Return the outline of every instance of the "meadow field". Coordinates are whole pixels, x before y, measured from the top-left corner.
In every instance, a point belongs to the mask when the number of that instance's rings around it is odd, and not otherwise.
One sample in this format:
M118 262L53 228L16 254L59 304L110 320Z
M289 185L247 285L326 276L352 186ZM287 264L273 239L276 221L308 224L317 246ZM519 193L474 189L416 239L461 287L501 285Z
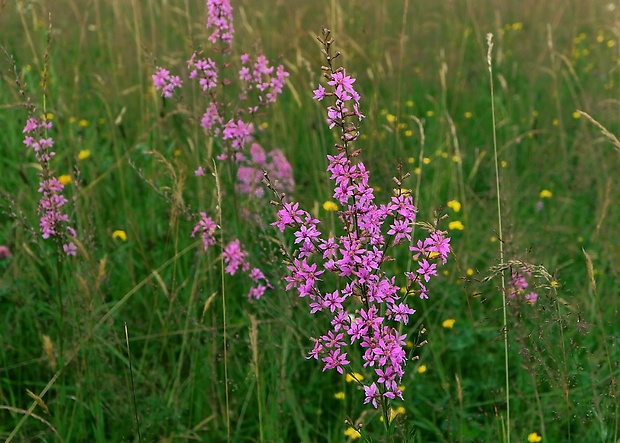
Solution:
M0 0L0 440L10 442L576 442L620 442L620 247L620 3L609 0L281 1L219 0Z

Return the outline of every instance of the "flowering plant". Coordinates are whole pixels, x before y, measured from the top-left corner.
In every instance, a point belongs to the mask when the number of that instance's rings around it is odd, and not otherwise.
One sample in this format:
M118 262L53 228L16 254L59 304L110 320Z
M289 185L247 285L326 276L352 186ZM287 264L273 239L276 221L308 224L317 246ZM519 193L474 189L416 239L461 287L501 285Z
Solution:
M262 185L263 169L277 179L276 188L283 192L292 192L294 185L292 169L281 149L274 149L268 152L255 140L256 127L253 121L261 107L266 107L274 103L282 92L288 75L283 66L271 66L269 60L262 54L253 57L246 53L239 57L240 68L237 74L238 91L236 95L223 90L229 89L234 81L226 76L231 63L226 59L232 52L234 30L232 8L229 0L207 0L208 13L206 26L210 33L208 39L213 45L213 51L221 55L219 64L210 57L203 57L195 51L188 61L189 79L197 81L203 94L207 99L206 109L199 123L206 134L221 144L221 150L216 156L217 160L227 162L231 177L236 177L234 192L244 194L252 198L260 198L264 196ZM238 271L246 273L255 284L248 294L249 298L259 298L271 286L261 271L250 266L247 253L243 250L239 239L234 239L226 245L222 245L222 257L226 265L225 272L234 276ZM166 69L158 67L152 77L155 87L164 98L171 98L183 85L183 80ZM220 227L205 211L196 215L197 222L190 236L200 235L204 251L216 243L215 231ZM195 176L205 176L207 167L199 166L195 172ZM223 98L236 97L235 102L223 103Z
M364 404L370 403L376 408L380 407L388 424L388 401L402 396L400 385L408 358L404 349L406 336L401 331L415 312L407 303L407 296L416 294L422 299L428 298L426 283L437 274L437 265L446 263L451 240L435 225L425 224L431 233L413 245L413 226L421 224L415 220L417 210L410 194L400 190L385 204L376 204L373 188L369 184L369 172L363 162L358 160L361 150L353 150L353 144L359 137L359 124L365 117L360 110L360 95L354 88L355 79L342 68L334 68L333 62L341 53L331 54L330 30L324 30L320 40L327 63L322 69L329 88L320 85L313 91L316 100L332 99L333 103L327 107L327 124L339 132L340 139L334 155L328 155L330 179L335 183L333 197L345 208L338 213L343 230L343 235L324 238L319 230L320 222L295 203L280 198L277 220L272 224L283 232L288 228L294 231L295 251L287 255L287 266L291 273L286 279L286 290L296 290L299 296L308 299L311 314L323 313L331 318L331 328L322 335L312 338L314 344L308 358L322 361L324 370L334 369L340 373L354 374L350 355L355 345L362 350L363 368L372 368L374 375L367 384L357 380L363 387L365 395ZM394 259L389 251L408 241L420 267L414 272L405 272L402 283L382 269L383 264ZM327 272L335 275L345 285L327 291L321 288L321 276ZM405 175L394 179L400 188Z

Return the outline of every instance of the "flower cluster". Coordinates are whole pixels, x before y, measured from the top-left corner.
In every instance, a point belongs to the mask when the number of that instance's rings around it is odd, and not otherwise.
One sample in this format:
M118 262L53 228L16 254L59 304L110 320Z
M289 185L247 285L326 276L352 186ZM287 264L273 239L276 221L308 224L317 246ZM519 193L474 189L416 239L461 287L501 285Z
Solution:
M275 71L274 76L274 67L269 65L269 60L263 55L258 56L255 62L251 65L249 54L243 54L240 59L243 66L239 72L239 79L244 83L240 97L241 101L247 99L248 91L254 89L259 91L258 100L258 104L266 104L275 103L278 95L282 93L286 78L290 75L285 71L283 65L279 65ZM254 113L258 110L258 106L248 108L249 113Z
M248 258L248 254L242 250L239 239L235 239L225 246L222 256L226 265L225 272L230 275L235 275L239 271L246 273L249 277L256 285L251 288L248 294L248 299L260 299L267 289L273 288L259 268L251 268Z
M208 15L207 22L207 28L212 29L212 33L208 39L210 42L215 44L219 40L228 45L232 45L233 36L234 32L232 12L232 7L229 0L207 0Z
M214 235L217 228L216 224L211 217L208 216L205 212L201 212L200 215L199 222L195 225L190 237L193 237L198 233L200 233L203 244L203 250L206 252L208 248L216 243Z
M537 292L530 292L526 293L526 289L529 287L529 283L527 281L526 276L531 276L531 272L527 271L527 269L523 269L519 270L513 270L511 274L511 278L508 289L508 294L510 299L515 299L518 297L522 297L527 303L532 305L536 303L538 296Z
M320 222L293 202L283 202L273 225L283 231L287 228L293 229L297 247L288 264L291 275L285 278L287 290L295 289L300 297L309 298L310 313L322 312L331 317L331 329L325 334L313 339L314 345L308 356L324 363L323 370L334 369L340 373L353 372L348 349L355 345L362 350L363 367L374 369L375 378L364 385L365 403L371 403L375 408L386 399L403 398L399 387L407 360L404 348L406 336L400 333L399 324L406 325L414 311L405 300L406 295L417 294L422 298L427 298L425 283L437 274L436 267L439 262L446 263L450 243L444 232L434 229L428 238L421 240L412 248L418 258L419 270L406 274L404 285L405 295L401 295L395 276L390 277L381 268L384 263L392 259L388 254L391 248L406 241L412 242L412 227L416 221L416 210L411 196L399 193L386 204L376 205L373 190L369 185L369 173L363 162L355 161L360 151L352 151L351 144L359 135L357 123L364 118L359 109L360 96L353 87L354 80L341 68L334 70L331 63L334 58L329 56L330 41L326 30L322 41L329 66L325 75L330 91L321 86L313 92L317 101L334 95L336 104L328 107L327 125L340 128L342 142L336 155L328 155L330 177L334 184L334 198L345 208L338 214L344 230L344 235L323 238L319 228ZM345 283L343 287L327 292L321 289L321 276L326 272L334 274Z
M263 148L257 143L252 143L250 150L250 159L245 161L238 169L237 174L237 189L246 194L261 197L264 195L264 188L261 186L264 173L262 172L266 170L270 178L275 181L275 186L278 191L287 193L293 191L295 185L292 168L284 155L280 149L275 149L267 154Z
M182 82L178 76L172 76L169 71L163 68L158 67L155 74L152 75L152 77L156 90L162 90L162 96L168 98L172 97L174 92L175 88L182 88Z
M61 209L68 201L63 194L64 186L56 177L52 176L49 167L49 163L56 153L51 150L54 143L48 132L52 127L52 122L46 119L38 120L32 117L27 120L23 132L25 136L23 143L26 147L34 150L37 160L41 166L42 171L38 192L42 194L39 203L38 212L40 216L40 230L44 239L57 237L63 242L62 246L64 251L67 255L76 255L77 247L67 236L76 237L76 232L69 224L68 216Z
M228 114L231 106L218 100L222 95L219 90L231 86L232 80L223 77L217 64L210 58L201 58L197 53L193 53L188 62L189 78L198 81L203 94L208 98L208 103L200 124L205 131L222 142L222 150L216 157L219 161L229 160L237 165L239 184L236 188L251 195L264 195L264 190L258 191L256 185L260 183L263 169L278 176L283 186L289 192L294 185L291 167L281 151L275 150L270 154L271 166L263 162L253 162L255 155L246 153L248 147L255 147L255 127L253 123L244 119L244 114L250 115L256 114L260 106L267 106L276 102L278 96L282 93L288 73L281 64L275 68L264 55L259 55L253 60L247 52L240 57L241 68L238 72L240 91L238 95L239 102L248 102L251 91L253 101L244 109L239 109L232 115ZM229 53L233 38L233 25L232 8L229 0L207 0L208 11L207 28L213 31L209 38L213 44L221 40L228 48L215 48L215 51ZM166 98L172 97L175 90L183 86L183 82L164 68L159 67L152 76L155 87ZM205 169L201 166L194 172L198 176L205 176Z

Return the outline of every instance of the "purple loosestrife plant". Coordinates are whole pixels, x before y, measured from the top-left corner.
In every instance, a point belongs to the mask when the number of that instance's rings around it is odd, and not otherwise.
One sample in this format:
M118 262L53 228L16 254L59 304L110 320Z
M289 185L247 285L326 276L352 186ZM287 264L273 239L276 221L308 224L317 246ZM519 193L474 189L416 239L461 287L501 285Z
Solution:
M277 179L276 187L280 192L292 193L294 186L292 169L281 150L275 149L268 153L255 139L257 115L260 109L274 103L282 92L288 74L281 65L274 68L263 54L253 57L246 53L240 56L236 82L239 86L237 94L228 92L235 81L227 77L231 63L234 30L232 8L229 0L207 0L207 28L210 33L208 39L213 45L213 58L218 59L219 64L213 59L194 52L188 61L189 79L197 82L207 102L200 124L206 135L213 138L221 149L216 156L217 160L227 162L231 178L237 179L234 190L251 198L261 198L265 195L262 186L263 170ZM222 257L226 265L225 272L232 276L242 271L255 283L248 295L251 299L259 299L271 286L260 269L251 267L238 239L234 239L223 247ZM170 98L184 86L180 76L173 75L166 68L158 67L152 77L155 87L164 98ZM200 235L204 251L216 243L215 234L218 226L206 212L202 212L196 217L198 221L190 236ZM199 166L195 172L195 176L205 176L207 167ZM235 101L228 103L223 102L225 98Z
M511 273L511 278L508 289L508 294L510 299L514 299L521 298L529 304L534 305L538 299L538 295L535 291L526 292L529 285L526 276L531 276L531 272L524 267L520 269L513 269Z
M410 243L417 210L411 196L400 192L385 204L376 204L373 188L369 184L369 172L364 163L358 160L361 150L353 150L353 144L359 137L359 124L365 117L360 110L360 96L354 87L356 80L342 68L334 68L332 62L340 53L331 56L329 31L324 29L321 42L328 65L322 67L328 88L319 85L314 92L314 99L332 101L327 108L327 124L338 131L341 142L336 145L336 153L326 156L329 162L328 171L334 186L334 198L345 208L339 212L343 235L324 238L320 230L320 222L294 202L281 201L276 221L272 224L282 231L293 230L295 250L287 261L291 275L285 278L287 290L296 290L299 296L308 300L311 314L325 314L330 320L331 327L322 335L312 338L314 345L308 357L321 361L324 371L332 369L340 373L353 373L351 352L360 348L364 367L375 375L363 383L365 402L381 408L387 421L388 401L403 396L399 384L405 372L407 357L404 349L406 336L400 332L415 312L407 303L407 296L416 294L423 299L428 298L426 283L437 274L437 264L445 264L450 250L450 239L434 225L429 236L410 248L418 259L419 268L398 278L387 274L381 267L393 259L390 253L397 245ZM323 289L322 278L327 272L333 274L344 284L340 288Z
M27 148L32 149L38 162L41 167L40 180L38 191L41 195L38 208L40 219L40 231L44 239L54 238L58 239L65 254L76 256L77 247L70 238L76 236L76 231L70 226L68 215L63 212L63 207L68 201L63 194L64 187L54 175L50 168L50 161L56 155L52 148L55 143L48 133L52 128L52 122L46 118L40 119L29 117L23 130L25 135L23 143Z

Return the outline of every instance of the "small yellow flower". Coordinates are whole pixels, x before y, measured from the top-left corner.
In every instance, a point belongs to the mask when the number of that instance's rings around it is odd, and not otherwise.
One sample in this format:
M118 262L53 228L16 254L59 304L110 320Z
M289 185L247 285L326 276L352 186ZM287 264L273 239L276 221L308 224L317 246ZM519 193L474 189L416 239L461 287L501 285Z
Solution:
M552 280L550 283L551 287L556 288L557 288L561 285L560 284L557 280Z
M452 161L455 163L460 163L461 160L459 156L457 155L453 155L452 157Z
M264 122L260 124L260 127L263 129L267 129L269 127L269 123L268 122Z
M542 441L542 437L540 436L535 432L528 434L528 442L533 443L537 443Z
M552 121L552 125L554 126L558 126L559 124L559 120L556 118L555 117Z
M427 370L427 366L425 365L420 365L417 370L418 373L421 374L425 373Z
M448 153L444 152L443 151L440 155L441 157L445 159L446 158L448 157Z
M127 235L125 231L121 230L115 230L112 234L112 238L115 239L119 239L123 241L127 241Z
M443 275L447 277L448 275L449 277L449 271L444 269L442 273Z
M495 236L491 236L489 239L489 240L491 243L495 243L497 241L497 237Z
M407 137L412 137L413 133L413 131L409 129L405 131L404 134Z
M447 206L451 209L456 213L460 212L461 208L461 203L456 200L451 200L447 202Z
M402 392L404 392L406 390L406 386L404 385L398 385L398 389ZM404 407L402 412L403 414L404 412Z
M464 117L467 119L471 119L473 117L473 113L469 111L468 111L464 113Z
M406 107L410 108L414 106L414 102L411 100L409 100L405 103Z
M539 193L539 198L543 199L544 198L550 198L554 195L553 194L550 190L544 189Z
M72 116L69 119L69 123L72 124L73 124L77 121L76 117Z
M68 184L72 183L72 177L69 175L65 174L58 177L58 181L64 186L68 185Z
M347 373L345 376L345 381L349 383L358 380L356 381L360 381L364 380L364 378L362 374L355 372L351 374Z
M472 268L468 268L466 271L466 273L468 276L472 276L474 274L474 270Z
M399 415L404 414L406 411L404 407L401 406L395 409L391 408L390 407L389 414L389 421L392 422L395 417ZM380 417L381 421L382 421L383 417Z
M407 160L407 161L409 164L413 164L415 161L414 157L409 157Z
M361 437L361 433L356 429L352 427L348 427L344 432L344 435L348 437L351 440L359 439Z
M407 128L407 124L403 122L399 123L398 122L397 128L401 130L405 129Z
M448 329L452 329L454 326L456 320L454 319L447 319L442 322L442 327Z
M511 27L513 31L521 30L523 27L523 23L521 22L514 22Z
M341 391L334 394L334 398L335 398L339 400L344 400L345 398L345 392L344 392Z
M615 41L610 39L610 40L607 41L607 47L610 48L614 47L615 45Z
M464 230L464 226L461 221L456 220L449 223L448 228L451 230Z
M402 195L405 196L410 196L412 191L411 189L401 188L399 189L393 189L393 194L396 196Z
M502 168L506 168L508 166L508 162L504 160L501 161L501 166Z
M84 119L80 119L78 123L78 126L82 128L86 128L90 125L89 124L88 120Z
M386 116L386 120L390 123L394 123L397 119L398 118L394 115L388 113Z
M177 149L174 150L174 154L177 158L178 157L182 155L182 150L177 148Z
M416 167L417 168L414 168L413 172L415 173L413 174L420 175L421 173L421 169L420 167Z
M323 204L323 209L328 212L334 212L338 210L339 208L337 204L335 202L331 201L325 201Z
M48 112L43 116L45 121L50 121L54 119L54 114Z
M572 113L572 117L575 119L579 119L581 118L581 114L577 111L575 111Z
M410 340L407 340L406 342L406 346L408 349L412 349L414 347L414 343Z
M89 157L90 157L91 153L91 151L87 149L83 150L80 150L77 157L78 157L78 160L84 160Z
M424 157L423 160L423 164L427 165L431 163L431 159L428 157Z
M426 116L430 118L434 116L434 111L430 110L429 109L426 113Z
M599 33L596 38L596 40L598 43L602 43L605 39L605 38L602 32L600 30Z

